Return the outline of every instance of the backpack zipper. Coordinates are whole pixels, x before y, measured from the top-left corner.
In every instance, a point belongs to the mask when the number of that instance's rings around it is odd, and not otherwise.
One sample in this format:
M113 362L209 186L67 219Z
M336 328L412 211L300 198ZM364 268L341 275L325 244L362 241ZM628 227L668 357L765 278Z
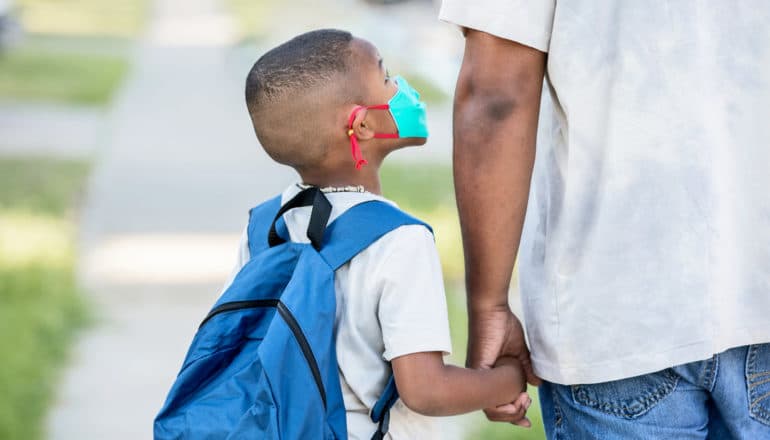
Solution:
M235 301L222 304L211 311L209 313L201 323L199 329L215 316L222 313L243 309L252 308L272 307L276 307L280 300L274 299L263 299L261 300Z
M263 299L259 300L237 301L222 304L211 311L200 324L199 329L211 319L215 316L222 313L249 308L275 307L293 334L307 362L312 374L317 387L325 409L327 405L326 395L317 361L307 340L299 324L293 315L285 305L279 299Z
M323 385L321 374L311 348L297 321L285 305L285 304L279 301L278 300L277 309L287 324L294 335L307 361L312 373L325 409L327 408L326 394Z

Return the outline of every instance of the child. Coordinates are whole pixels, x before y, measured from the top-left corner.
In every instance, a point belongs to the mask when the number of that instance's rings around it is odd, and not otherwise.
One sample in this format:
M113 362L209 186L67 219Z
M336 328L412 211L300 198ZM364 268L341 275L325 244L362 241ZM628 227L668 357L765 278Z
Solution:
M440 264L431 233L422 226L403 226L384 236L336 272L337 313L335 323L337 357L350 439L369 439L377 427L368 416L392 371L402 400L391 411L389 436L398 439L428 439L441 437L432 429L430 416L453 415L506 404L522 418L529 404L522 369L512 358L503 358L495 368L481 371L445 365L442 356L450 351L448 321ZM425 111L417 93L402 79L389 76L375 46L344 31L322 30L303 34L265 54L255 63L246 80L246 102L258 139L271 158L296 170L303 181L286 189L282 196L283 204L308 185L322 187L332 205L331 222L351 206L374 199L393 203L382 198L378 171L385 157L396 149L426 143ZM285 213L285 221L292 241L304 242L311 208L298 208ZM248 244L245 234L235 274L249 260Z

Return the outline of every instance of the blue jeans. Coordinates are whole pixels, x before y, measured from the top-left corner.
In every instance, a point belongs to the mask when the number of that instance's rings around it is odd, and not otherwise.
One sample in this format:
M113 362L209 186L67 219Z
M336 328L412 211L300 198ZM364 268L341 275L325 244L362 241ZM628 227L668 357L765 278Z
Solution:
M713 439L722 440L736 439L759 440L770 439L770 343L735 348L716 355L712 359L685 364L647 375L598 384L568 386L545 382L539 389L542 412L547 436L550 440L597 439L605 440L616 439Z

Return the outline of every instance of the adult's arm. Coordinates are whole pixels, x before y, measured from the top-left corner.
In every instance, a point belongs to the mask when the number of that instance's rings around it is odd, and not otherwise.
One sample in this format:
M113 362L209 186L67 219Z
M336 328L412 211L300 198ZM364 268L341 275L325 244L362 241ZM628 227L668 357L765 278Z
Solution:
M465 53L457 84L454 108L454 178L463 239L469 314L468 365L475 368L491 368L499 357L505 355L516 357L524 367L529 383L539 384L533 372L521 325L509 308L508 290L520 240L526 210L535 153L537 125L546 58L546 54L535 49L482 32L468 29L466 33ZM490 419L506 420L504 416L486 412Z

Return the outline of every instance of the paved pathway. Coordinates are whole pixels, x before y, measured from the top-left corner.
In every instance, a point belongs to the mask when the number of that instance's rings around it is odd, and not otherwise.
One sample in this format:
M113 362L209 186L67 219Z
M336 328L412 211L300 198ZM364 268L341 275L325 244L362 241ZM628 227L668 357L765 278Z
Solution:
M0 103L0 155L41 155L74 158L92 157L98 145L104 141L104 115L101 109L52 104L24 103L5 101Z
M2 98L0 105L0 156L35 156L84 159L93 159L108 140L108 133L105 129L106 109L99 106L77 105L47 102L26 102L14 99ZM130 55L132 44L109 39L90 39L35 36L21 41L23 47L35 50L70 53L80 53L86 55Z

